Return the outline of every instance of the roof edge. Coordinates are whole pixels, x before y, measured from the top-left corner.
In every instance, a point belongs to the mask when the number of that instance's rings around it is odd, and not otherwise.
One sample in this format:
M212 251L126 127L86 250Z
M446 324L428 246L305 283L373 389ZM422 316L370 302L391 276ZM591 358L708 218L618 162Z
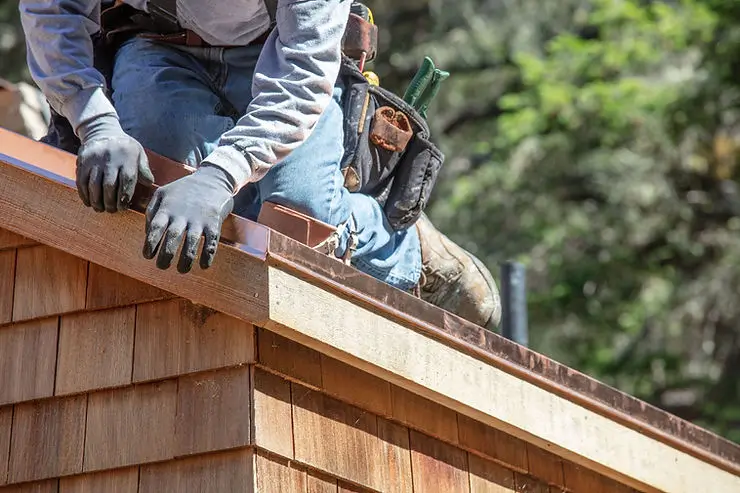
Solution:
M185 277L173 270L163 271L140 256L140 240L144 219L141 212L151 191L138 189L135 209L115 216L96 213L80 204L74 186L75 156L5 130L0 129L0 148L7 154L0 154L0 214L2 227L225 313L258 325L270 323L268 264L287 269L294 275L358 305L380 311L384 317L555 394L734 474L740 475L740 446L510 341L441 310L333 260L259 224L231 215L225 224L218 260L207 270L196 269ZM160 184L177 177L177 172L168 179L155 172ZM174 169L171 163L163 163L162 169ZM175 163L183 174L191 171Z
M418 306L402 298L408 295L399 291L394 298L383 298L371 295L359 285L367 282L354 274L344 278L338 271L343 269L330 260L323 271L315 262L310 265L302 264L295 256L296 246L287 250L280 237L273 236L268 251L268 263L363 307L383 314L387 318L546 390L561 396L586 408L734 474L740 474L740 446L710 431L693 424L547 357L447 312L441 312L441 319L430 320L440 315L439 310L419 300ZM406 310L401 309L400 304L405 304Z

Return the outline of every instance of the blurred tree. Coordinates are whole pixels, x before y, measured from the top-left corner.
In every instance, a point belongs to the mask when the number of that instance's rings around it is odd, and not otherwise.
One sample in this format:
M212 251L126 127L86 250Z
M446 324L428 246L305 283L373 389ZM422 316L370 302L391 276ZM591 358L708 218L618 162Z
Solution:
M18 11L18 0L0 0L0 77L4 78L13 82L21 80L29 80L29 76L26 64L24 38L20 22Z

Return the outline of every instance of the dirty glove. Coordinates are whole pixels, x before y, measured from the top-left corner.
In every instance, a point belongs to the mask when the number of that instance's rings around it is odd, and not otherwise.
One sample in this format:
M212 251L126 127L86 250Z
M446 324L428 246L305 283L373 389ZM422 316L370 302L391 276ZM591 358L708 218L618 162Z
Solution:
M78 152L77 161L76 181L78 193L83 203L98 212L114 212L128 209L138 180L151 185L154 179L148 164L148 160L143 148L136 140L124 133L116 117L107 114L79 127L81 146Z
M194 262L201 236L205 237L200 260L200 267L205 269L211 266L216 252L223 222L233 208L234 184L226 172L215 166L203 165L192 174L161 187L156 190L146 212L146 237L143 253L145 258L152 259L160 249L156 264L160 269L168 269L183 238L184 242L177 268L179 272L186 273L190 271Z

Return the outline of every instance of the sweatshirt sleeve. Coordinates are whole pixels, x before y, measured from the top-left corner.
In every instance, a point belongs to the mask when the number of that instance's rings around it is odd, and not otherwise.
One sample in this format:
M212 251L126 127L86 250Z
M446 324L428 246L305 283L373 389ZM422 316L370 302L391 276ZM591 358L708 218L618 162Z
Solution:
M234 128L222 135L218 146L203 162L222 168L231 176L238 189L247 183L257 181L264 176L271 167L279 162L307 139L331 99L341 63L341 44L350 10L350 0L279 0L276 13L276 27L267 40L256 65L252 90L254 98Z
M26 36L28 66L33 79L47 98L51 107L69 120L75 130L83 123L105 114L116 115L112 104L104 94L105 80L101 73L93 67L93 49L91 35L99 31L101 1L97 0L20 0L19 5L22 25Z

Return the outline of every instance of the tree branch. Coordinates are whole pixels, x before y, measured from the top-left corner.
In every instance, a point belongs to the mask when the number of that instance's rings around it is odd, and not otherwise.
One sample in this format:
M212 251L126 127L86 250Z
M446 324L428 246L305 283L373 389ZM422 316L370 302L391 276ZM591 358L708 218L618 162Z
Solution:
M487 106L473 105L463 110L454 117L442 125L442 133L448 135L457 131L463 127L483 120L496 119L505 112L500 108L498 99Z

